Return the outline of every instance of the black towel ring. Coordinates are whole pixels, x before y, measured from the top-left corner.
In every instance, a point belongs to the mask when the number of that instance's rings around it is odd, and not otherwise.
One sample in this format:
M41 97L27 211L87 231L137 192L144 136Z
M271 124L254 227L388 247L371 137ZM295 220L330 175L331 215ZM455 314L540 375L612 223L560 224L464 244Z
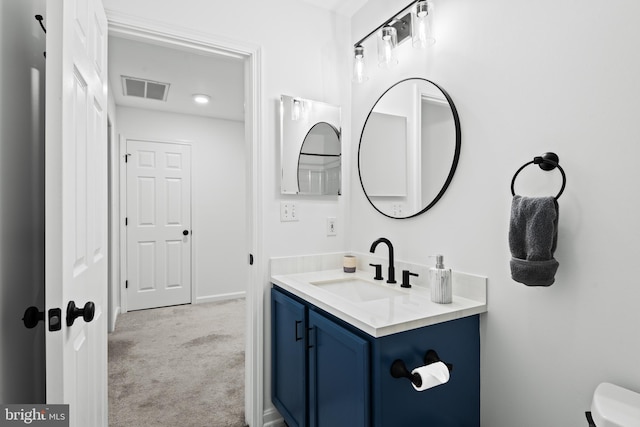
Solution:
M560 197L564 190L566 185L566 177L565 173L563 169L559 164L559 159L557 155L553 152L549 152L544 154L541 156L537 156L531 161L525 164L517 170L513 177L511 184L511 190L512 196L515 196L514 186L516 178L523 169L529 165L533 164L537 164L541 169L546 171L550 171L556 168L560 171L563 179L562 186L559 192L555 197L555 201Z

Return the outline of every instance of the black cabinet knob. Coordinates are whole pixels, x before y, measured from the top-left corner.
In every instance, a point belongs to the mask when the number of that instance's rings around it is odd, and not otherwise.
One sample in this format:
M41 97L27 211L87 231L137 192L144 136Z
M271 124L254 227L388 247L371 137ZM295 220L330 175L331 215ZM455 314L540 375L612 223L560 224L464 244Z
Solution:
M189 235L189 231L187 230L183 230L183 235L185 236Z
M66 316L67 326L72 326L76 318L81 316L85 322L90 322L93 320L95 312L95 304L92 302L87 302L83 308L77 308L74 301L70 301L67 308L67 314Z

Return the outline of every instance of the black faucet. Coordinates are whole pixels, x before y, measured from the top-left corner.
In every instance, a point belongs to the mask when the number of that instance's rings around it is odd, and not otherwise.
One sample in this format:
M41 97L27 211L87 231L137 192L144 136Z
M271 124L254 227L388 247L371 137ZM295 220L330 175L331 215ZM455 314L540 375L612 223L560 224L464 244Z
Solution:
M371 253L374 253L376 248L379 243L384 243L387 245L389 252L389 257L388 278L387 283L394 284L392 283L397 283L395 279L394 255L393 245L388 239L384 238L380 238L372 243L370 250Z

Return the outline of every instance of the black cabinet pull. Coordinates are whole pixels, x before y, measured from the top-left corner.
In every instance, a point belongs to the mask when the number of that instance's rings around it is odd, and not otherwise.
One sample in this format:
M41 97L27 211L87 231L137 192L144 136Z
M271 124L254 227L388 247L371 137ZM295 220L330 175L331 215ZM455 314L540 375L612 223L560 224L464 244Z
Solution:
M295 340L296 342L301 340L304 338L298 336L298 325L302 323L302 321L295 321L295 327L294 325L295 333Z
M309 328L307 328L308 338L308 344L307 349L311 349L315 346L311 344L312 340L311 338L311 334L315 328L313 327Z

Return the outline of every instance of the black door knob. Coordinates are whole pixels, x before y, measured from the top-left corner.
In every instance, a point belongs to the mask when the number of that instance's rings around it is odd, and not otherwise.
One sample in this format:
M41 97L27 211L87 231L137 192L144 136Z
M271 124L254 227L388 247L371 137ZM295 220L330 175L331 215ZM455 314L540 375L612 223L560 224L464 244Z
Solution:
M188 230L184 230L183 233L184 236L186 236L190 233L189 232Z
M87 302L83 308L77 308L74 301L70 301L67 308L67 314L66 316L67 326L72 326L76 318L81 316L85 322L90 322L93 320L95 312L95 304L92 302Z
M27 308L22 319L24 323L25 327L30 329L35 327L39 321L44 321L45 313L38 310L38 307L32 306Z

